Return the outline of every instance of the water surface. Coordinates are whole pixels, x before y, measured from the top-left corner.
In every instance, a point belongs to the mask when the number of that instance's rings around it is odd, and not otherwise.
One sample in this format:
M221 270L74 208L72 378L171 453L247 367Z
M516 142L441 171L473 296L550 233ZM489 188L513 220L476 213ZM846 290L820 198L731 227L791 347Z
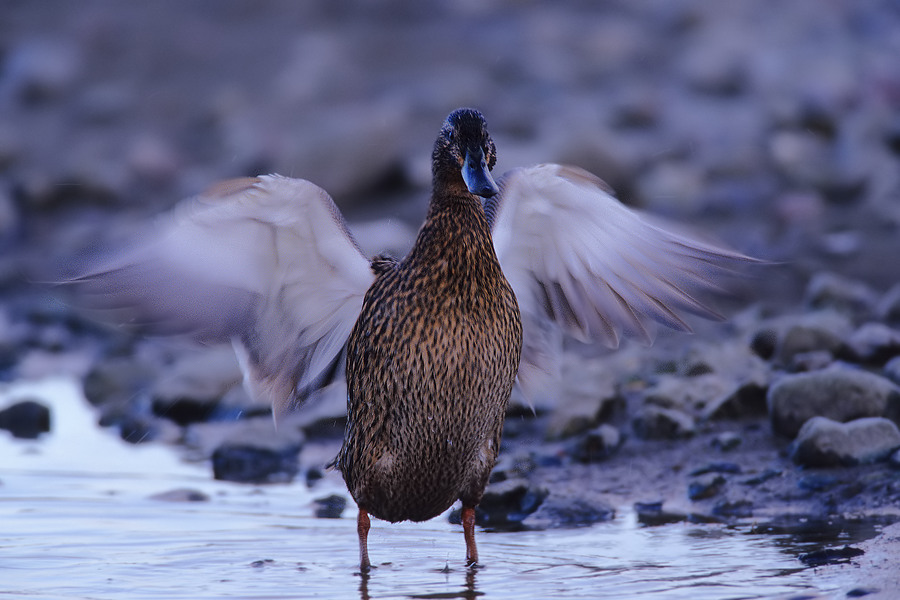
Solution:
M75 383L64 379L0 388L0 408L15 398L38 396L51 406L53 432L35 441L15 440L0 430L0 597L113 599L234 598L274 599L301 598L605 598L714 599L773 598L836 593L852 587L853 567L825 578L820 571L804 568L796 556L820 543L793 536L754 534L750 528L682 523L642 528L629 508L622 508L613 521L582 529L479 534L479 548L484 567L476 570L462 568L464 549L461 529L441 517L423 524L373 522L369 552L377 569L365 579L356 570L355 510L346 510L343 519L318 519L313 516L312 500L334 493L347 494L338 478L325 478L312 491L302 482L260 487L213 481L209 465L184 463L171 448L155 444L133 446L121 441L112 431L100 429ZM165 502L150 497L180 487L204 492L208 502Z

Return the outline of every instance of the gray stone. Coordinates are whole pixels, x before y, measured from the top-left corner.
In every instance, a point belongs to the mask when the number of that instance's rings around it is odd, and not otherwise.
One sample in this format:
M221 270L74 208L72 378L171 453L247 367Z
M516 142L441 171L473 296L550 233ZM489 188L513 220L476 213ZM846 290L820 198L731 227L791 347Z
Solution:
M895 284L884 294L878 303L877 310L878 318L892 324L900 324L900 284Z
M900 445L900 431L892 421L880 417L856 419L847 423L840 423L824 417L812 417L801 429L790 450L790 456L797 464L809 467L824 467L845 466L875 462L887 459Z
M632 426L638 437L645 439L678 439L692 436L696 431L696 426L694 418L678 409L671 409L650 405L642 408L632 422Z
M347 504L347 500L344 496L333 494L323 498L319 498L314 501L314 513L317 518L324 518L335 519L340 518Z
M155 494L148 498L152 500L168 502L205 502L210 500L208 495L200 491L187 488L179 488Z
M0 429L8 430L14 437L24 439L35 439L42 433L49 432L51 423L50 410L43 404L37 401L28 399L19 401L0 411Z
M840 354L845 346L845 341L849 336L852 330L851 324L847 318L834 312L820 312L805 315L787 324L781 335L777 355L780 361L785 364L790 364L796 355L816 351L826 351L834 355Z
M855 317L871 315L878 301L877 293L865 283L847 278L833 273L823 272L815 275L808 284L805 294L805 301L810 308L819 309L830 308Z
M214 479L255 484L274 483L284 483L292 481L299 471L298 459L299 445L275 449L247 445L226 444L216 449L212 456Z
M767 398L771 422L775 432L793 438L806 421L815 416L822 416L842 422L864 417L886 417L895 419L900 417L900 388L887 379L868 372L835 366L824 370L785 376L770 388Z
M740 446L742 442L742 437L738 434L734 432L723 432L716 435L710 442L710 446L723 452L728 452Z
M618 450L622 442L622 436L617 428L608 424L603 424L590 431L576 443L573 453L575 459L585 463L598 462L606 459Z
M595 496L582 494L577 496L552 494L544 500L536 510L523 519L522 524L527 527L533 529L568 528L585 526L598 522L612 519L615 514L615 509L603 499Z
M849 346L853 353L855 358L863 362L874 364L880 364L895 356L900 355L900 332L882 323L871 322L863 325L854 332L848 341Z
M726 482L725 477L717 473L706 473L690 483L688 487L688 497L694 501L710 498L720 493Z
M523 521L540 507L549 493L546 488L533 486L525 479L509 479L488 486L480 503L476 509L476 523L482 526L503 529L521 529ZM460 510L453 510L449 517L451 523L460 523Z
M885 364L882 371L884 376L896 384L900 385L900 356L899 356L892 359Z

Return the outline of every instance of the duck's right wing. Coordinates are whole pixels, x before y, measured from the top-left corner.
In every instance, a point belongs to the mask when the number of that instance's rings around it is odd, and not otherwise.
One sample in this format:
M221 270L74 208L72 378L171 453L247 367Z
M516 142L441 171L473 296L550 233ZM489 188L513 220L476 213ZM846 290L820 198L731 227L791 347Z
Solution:
M294 407L339 356L360 311L364 295L375 277L329 194L308 181L271 175L223 182L203 194L180 205L141 240L120 256L70 280L83 304L110 312L107 316L155 334L187 334L202 342L233 341L252 394L273 404L276 415Z

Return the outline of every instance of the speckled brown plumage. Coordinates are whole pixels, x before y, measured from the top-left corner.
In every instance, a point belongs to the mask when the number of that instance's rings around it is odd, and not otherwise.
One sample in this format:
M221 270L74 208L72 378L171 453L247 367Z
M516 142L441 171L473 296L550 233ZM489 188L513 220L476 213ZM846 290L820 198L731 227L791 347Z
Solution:
M466 145L475 144L489 149L486 159L491 160L494 152L479 114L472 112L460 115L464 122L443 128L434 148L434 192L427 217L411 252L402 262L373 261L377 278L365 297L362 309L347 346L348 427L337 465L360 509L387 521L428 520L450 507L458 498L467 508L478 505L498 452L504 416L520 359L522 327L516 299L499 266L481 200L468 191L460 172Z

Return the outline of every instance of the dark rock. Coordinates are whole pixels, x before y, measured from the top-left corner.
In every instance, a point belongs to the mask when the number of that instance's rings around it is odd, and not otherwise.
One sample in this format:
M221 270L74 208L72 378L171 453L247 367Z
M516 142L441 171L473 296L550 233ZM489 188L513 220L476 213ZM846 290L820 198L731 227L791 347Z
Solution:
M879 319L895 325L900 325L900 284L895 284L883 295L877 306L877 314Z
M0 429L7 429L15 438L28 439L35 439L42 433L49 432L51 425L50 410L42 404L34 400L21 400L0 411Z
M742 439L739 434L732 432L723 432L718 434L711 440L710 444L712 448L719 450L723 452L728 452L737 448L742 443Z
M696 432L696 426L693 417L679 410L664 408L657 406L650 405L642 408L632 421L632 426L637 436L644 439L674 439L690 437Z
M298 458L299 446L285 448L279 451L271 449L240 445L224 445L214 452L212 458L213 471L215 479L245 483L280 483L292 481L299 469Z
M790 454L795 463L811 467L830 467L875 462L887 459L893 451L900 447L900 431L892 421L882 418L861 418L843 424L824 417L812 417L801 429L796 439L791 445Z
M790 437L795 436L805 422L816 415L839 421L844 422L859 418L884 416L896 419L900 414L900 388L885 378L866 372L835 366L821 371L784 376L770 388L767 398L772 425L775 432Z
M833 353L827 350L813 350L815 351L802 352L794 354L791 358L789 365L790 372L808 372L821 370L831 365L835 359Z
M845 341L851 333L851 326L849 321L836 313L813 313L799 318L793 323L788 326L781 336L778 351L778 358L784 364L791 364L796 355L805 353L825 351L833 355L839 355L845 350Z
M231 348L223 347L203 352L187 353L179 357L175 364L168 369L167 376L156 380L152 393L152 407L153 413L183 426L193 423L207 421L214 417L224 395L240 382L242 378L235 356Z
M890 457L889 461L892 467L896 468L900 468L900 450L896 450Z
M717 462L708 464L689 473L690 476L698 476L710 473L720 473L739 474L743 471L740 466L734 463L728 462Z
M488 486L480 503L476 509L476 523L481 526L502 530L516 530L522 528L524 519L539 508L549 493L546 489L533 487L524 479L508 480ZM450 522L456 524L460 523L460 510L451 511Z
M717 516L729 518L748 518L753 516L753 503L748 500L738 500L734 501L723 501L716 504L711 512Z
M195 490L184 488L180 488L160 493L150 496L151 500L171 502L205 502L210 500L209 496L202 492Z
M872 314L878 302L878 294L865 283L847 278L837 274L824 272L815 275L808 284L805 294L805 303L813 309L821 309L830 308L853 317L866 317Z
M751 339L750 344L750 349L764 360L769 360L774 356L778 343L778 333L775 329L769 328L763 328L756 332Z
M894 357L900 355L900 332L882 323L869 322L863 325L853 333L848 341L849 346L857 360L870 364L882 364Z
M618 429L611 425L603 424L588 433L575 444L572 454L575 459L583 463L600 462L610 457L621 446L622 438Z
M879 592L880 590L876 588L853 588L846 593L846 597L850 598L863 597L875 593Z
M780 470L772 469L767 469L758 475L745 480L740 483L752 486L758 485L777 477L779 477L783 474Z
M688 498L694 501L710 498L720 493L727 480L722 475L716 474L708 474L703 476L699 479L690 483L688 487Z
M311 468L306 471L305 480L307 487L312 487L319 481L324 477L324 473L320 469L316 468Z
M900 357L895 357L886 363L883 368L883 372L885 376L894 383L900 385Z
M730 392L714 398L707 402L702 411L702 418L707 420L728 419L737 419L765 415L767 411L766 395L768 390L768 384L755 380L750 380L739 384Z
M808 566L817 567L830 564L838 564L847 563L850 559L866 554L863 550L849 546L844 546L843 548L837 549L825 549L799 555L799 560Z
M615 514L614 508L608 503L602 499L582 496L574 497L567 495L549 495L540 505L537 510L530 514L523 520L523 525L533 529L568 528L586 526L598 522L612 519Z
M834 487L840 483L839 479L833 476L824 474L814 474L803 477L798 480L797 484L800 489L808 491L817 492L826 491Z
M158 367L129 358L110 358L97 363L85 377L83 383L83 388L86 399L95 406L102 406L107 404L128 405L158 378Z
M511 479L520 479L527 478L535 469L537 465L534 454L527 452L525 453L507 454L501 453L500 457L491 474L489 483L497 483Z
M329 496L315 500L314 503L315 508L314 513L317 518L324 518L335 519L340 518L347 504L347 499L343 496L334 494Z
M663 501L657 501L655 502L638 502L634 504L634 508L637 514L637 519L639 523L648 526L653 526L662 525L685 521L687 519L687 515L683 513L679 513L663 510Z

